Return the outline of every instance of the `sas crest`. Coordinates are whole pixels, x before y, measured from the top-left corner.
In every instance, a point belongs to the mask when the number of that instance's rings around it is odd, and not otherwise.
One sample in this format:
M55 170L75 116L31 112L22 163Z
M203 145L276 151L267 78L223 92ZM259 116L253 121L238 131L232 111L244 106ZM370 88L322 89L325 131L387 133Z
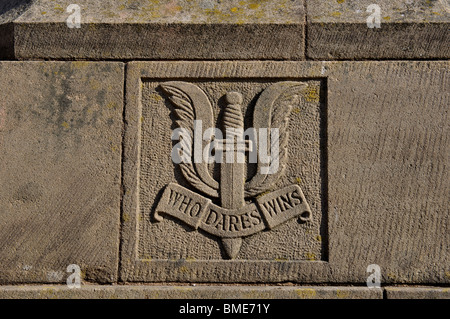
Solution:
M244 117L242 107L243 98L239 92L228 92L224 97L225 107L219 120L221 127L216 129L211 103L204 91L194 84L178 81L164 82L160 87L174 108L175 123L178 128L172 137L179 138L180 142L173 149L172 158L179 167L184 177L196 192L174 183L168 183L155 210L155 220L159 222L163 220L161 215L166 214L176 218L195 228L221 238L224 250L230 258L235 258L239 252L243 237L249 236L266 229L271 229L282 223L296 217L303 221L310 221L312 213L303 193L297 183L272 192L275 183L284 175L287 158L289 116L295 97L296 89L305 87L305 83L289 81L275 83L266 88L260 95L254 107L252 127L244 130ZM247 162L256 164L256 172L245 181ZM212 162L221 166L218 180L214 179L210 169Z

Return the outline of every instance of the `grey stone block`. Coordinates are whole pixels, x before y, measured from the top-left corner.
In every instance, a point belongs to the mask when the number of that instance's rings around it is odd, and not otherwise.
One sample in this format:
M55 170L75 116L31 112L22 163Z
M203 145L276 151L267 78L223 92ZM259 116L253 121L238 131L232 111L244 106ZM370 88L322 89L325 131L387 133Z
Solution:
M367 265L376 264L381 267L382 283L448 283L449 254L447 249L449 216L448 205L448 152L449 125L447 110L449 95L447 88L449 62L131 62L128 67L127 79L126 126L124 145L124 178L122 264L121 281L174 282L238 282L367 283ZM188 202L201 202L202 197L212 201L211 206L223 215L243 214L239 209L232 212L217 200L213 182L202 191L171 158L171 133L178 123L175 110L194 95L171 81L181 79L202 89L212 105L215 126L221 124L221 97L231 91L242 93L246 127L251 127L251 115L262 98L268 116L274 111L269 92L275 84L288 80L303 84L288 92L296 94L291 111L281 111L280 117L289 116L286 170L268 193L295 184L299 185L311 210L311 220L304 223L300 218L292 218L278 225L250 233L232 233L234 223L216 224L222 232L208 231L209 215L195 214L182 219L178 216L187 210ZM157 217L155 210L162 197L169 202L173 194L183 199L184 208L162 209L167 214ZM172 82L174 95L169 99L161 88ZM245 207L252 207L256 195L248 195ZM212 174L220 186L220 170ZM256 172L248 169L247 180ZM179 192L168 183L178 184Z
M450 299L450 288L446 287L385 287L386 294L386 298L389 299Z
M218 286L211 285L199 286L161 286L157 285L153 286L137 285L111 286L84 285L77 289L70 289L66 286L0 286L0 299L188 299L301 299L382 299L382 289L372 289L361 287L332 287L310 286Z
M379 59L448 59L450 55L450 49L448 45L450 41L450 8L448 1L396 0L381 0L377 1L367 0L307 0L307 45L306 52L307 58L318 60ZM374 4L380 6L380 28L369 28L367 24L368 17L372 15L374 11L367 12L368 6Z
M66 269L69 264L79 264L85 281L110 282L117 280L120 202L121 149L124 65L120 63L64 62L0 62L0 69L0 199L0 283L40 283L65 282L68 275Z
M446 168L449 164L449 128L448 109L450 93L446 88L449 77L449 62L406 62L342 63L336 73L331 71L328 84L328 108L329 210L330 262L342 265L336 269L335 275L354 279L364 276L367 264L377 264L381 267L382 283L418 283L450 283L449 268L450 255L448 250L450 213L448 207L449 173Z
M304 37L305 19L303 0L254 1L181 0L176 2L166 1L123 1L109 0L103 1L89 0L80 2L81 14L81 28L68 28L66 21L72 13L66 11L69 5L76 2L69 0L55 2L50 0L42 0L32 4L23 15L14 21L14 54L17 59L51 58L56 59L242 59L304 59Z

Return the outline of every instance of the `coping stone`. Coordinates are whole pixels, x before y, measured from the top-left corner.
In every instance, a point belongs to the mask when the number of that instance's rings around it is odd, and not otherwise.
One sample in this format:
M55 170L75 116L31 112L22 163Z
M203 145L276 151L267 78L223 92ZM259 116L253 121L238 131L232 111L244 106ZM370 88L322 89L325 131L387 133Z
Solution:
M450 31L450 6L446 0L376 0L307 0L307 37L306 58L316 60L409 59L448 59L450 55ZM367 12L368 6L376 4L380 7L380 28L368 28L367 19L374 11Z
M81 17L81 28L69 28L66 21L73 12L67 12L67 7L78 2L71 0L64 0L56 2L49 0L35 1L19 18L14 20L14 58L19 59L49 58L54 59L118 59L122 60L139 59L288 59L300 60L304 58L304 40L305 18L303 0L250 1L184 0L173 2L164 1L88 0L79 2Z

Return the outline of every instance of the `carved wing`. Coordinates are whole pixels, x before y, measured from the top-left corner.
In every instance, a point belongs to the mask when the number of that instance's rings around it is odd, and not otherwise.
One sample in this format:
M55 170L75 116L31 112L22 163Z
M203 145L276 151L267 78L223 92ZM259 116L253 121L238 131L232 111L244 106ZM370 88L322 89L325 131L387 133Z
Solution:
M260 128L267 128L269 133L271 128L279 128L279 139L270 138L270 149L274 150L274 144L278 142L279 154L271 154L271 160L269 164L265 164L261 162L258 149L258 156L257 171L255 176L245 184L245 197L251 197L260 194L270 189L284 173L287 157L288 130L287 132L289 117L293 102L300 89L306 87L306 83L287 81L276 83L270 86L263 91L255 104L253 126L258 133ZM273 174L265 174L261 173L261 167L270 165L278 159L279 166L277 171ZM258 147L262 144L259 141Z
M200 88L195 85L186 82L176 81L172 81L159 85L175 108L174 112L176 119L175 124L180 128L187 130L191 136L190 147L194 152L203 150L204 145L199 149L193 147L194 125L194 120L202 120L202 127L205 129L213 127L213 119L212 108L207 96ZM180 162L179 166L184 177L190 184L198 190L212 197L219 197L219 183L213 179L209 173L207 163L203 161L194 164L192 160L191 163ZM201 141L205 144L208 141ZM203 136L203 131L200 135Z

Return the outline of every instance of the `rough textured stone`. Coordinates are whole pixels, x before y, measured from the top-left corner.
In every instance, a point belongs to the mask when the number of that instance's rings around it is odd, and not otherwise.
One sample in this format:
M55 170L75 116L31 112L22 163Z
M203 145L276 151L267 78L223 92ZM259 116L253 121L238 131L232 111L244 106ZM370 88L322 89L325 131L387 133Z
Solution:
M123 96L123 63L59 62L0 62L0 142L0 283L40 282L44 283L65 282L68 275L66 269L69 264L79 264L86 281L105 282L115 281L117 277L120 207L121 146Z
M448 1L410 0L381 0L377 1L369 0L307 0L307 47L306 52L307 58L318 60L353 59L412 59L449 58L450 54L449 41L450 43L450 8ZM380 28L367 28L367 18L372 14L366 10L370 4L376 4L380 6L381 10Z
M124 142L124 181L122 263L121 280L128 281L232 282L293 282L365 283L369 274L366 270L369 264L377 264L381 267L383 283L450 283L449 271L448 232L448 153L449 124L447 110L449 102L448 81L448 62L133 62L128 65L127 83L126 134ZM205 92L211 103L219 126L221 99L229 91L241 92L244 99L242 104L247 120L257 102L271 85L287 79L305 84L307 89L299 90L289 117L288 159L285 174L272 190L298 182L311 209L313 219L305 224L293 219L275 228L243 238L239 253L232 261L224 252L220 239L176 219L166 218L159 222L153 219L156 207L167 183L176 183L218 203L213 197L203 194L190 184L171 160L171 132L175 127L174 106L159 88L162 84L176 79L195 84ZM178 103L184 96L180 92Z
M328 85L328 110L329 208L330 264L336 263L335 276L356 279L365 276L367 264L378 264L381 268L383 283L450 283L449 221L448 194L450 183L448 168L449 162L449 118L448 109L450 93L447 88L449 79L449 62L442 62L399 62L349 63L337 64L339 71L330 73Z
M277 286L186 286L145 286L141 285L107 286L84 285L79 289L70 289L65 286L6 286L0 287L0 299L105 299L224 299L382 299L382 289L371 289L363 287L347 287L291 286L287 287Z
M386 294L386 298L389 299L450 299L450 288L438 287L385 287Z
M304 26L305 22L303 0L251 1L186 0L168 1L87 0L79 3L81 10L81 28L68 28L66 21L71 13L66 12L68 5L76 2L69 0L56 1L42 0L36 2L19 18L14 21L14 47L15 57L19 59L42 58L67 59L75 58L92 59L302 59L304 55Z

